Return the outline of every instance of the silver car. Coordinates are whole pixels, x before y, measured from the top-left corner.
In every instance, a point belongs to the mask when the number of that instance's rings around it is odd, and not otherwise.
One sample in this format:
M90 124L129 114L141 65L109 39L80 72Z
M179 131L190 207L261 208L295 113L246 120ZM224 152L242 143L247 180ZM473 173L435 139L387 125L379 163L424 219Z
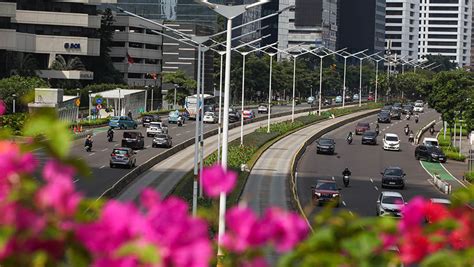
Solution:
M130 148L124 147L120 147L118 148L114 148L111 154L110 163L110 167L113 168L117 166L124 166L130 168L135 167L136 165L136 155L137 153Z
M170 135L166 134L159 134L155 136L152 143L152 147L162 147L171 148L172 146L172 140L171 142L172 137Z

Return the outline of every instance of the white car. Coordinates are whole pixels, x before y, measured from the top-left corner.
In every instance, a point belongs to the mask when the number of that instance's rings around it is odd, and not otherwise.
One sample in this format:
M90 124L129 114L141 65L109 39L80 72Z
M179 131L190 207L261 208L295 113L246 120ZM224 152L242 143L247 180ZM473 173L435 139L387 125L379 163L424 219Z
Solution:
M377 200L376 207L376 215L379 216L402 217L402 210L406 203L405 202L403 197L400 193L391 191L382 191L379 196Z
M423 113L424 111L424 107L423 103L415 103L414 109L413 110L414 112Z
M149 125L149 126L146 131L146 133L148 137L157 135L158 134L167 134L168 132L168 127L166 126L161 122L151 122Z
M383 138L383 149L386 150L390 150L399 151L400 149L400 140L397 134L390 133L386 133Z
M258 110L257 108L258 113L268 113L268 109L267 106L263 105L258 106Z
M213 113L215 112L205 112L203 119L203 122L206 123L217 123L218 121L218 117Z
M316 97L311 96L307 98L307 103L311 105L314 104L315 98Z
M423 145L428 146L432 146L439 147L439 144L437 139L435 138L425 137L423 140Z

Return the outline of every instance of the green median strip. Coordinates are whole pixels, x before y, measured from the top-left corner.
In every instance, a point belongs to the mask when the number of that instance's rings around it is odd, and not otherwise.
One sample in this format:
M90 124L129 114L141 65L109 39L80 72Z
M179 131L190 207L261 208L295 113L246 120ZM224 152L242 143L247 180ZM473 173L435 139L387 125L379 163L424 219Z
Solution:
M441 164L442 163L432 162L420 161L420 162L422 166L431 176L437 175L441 178L440 179L448 181L455 180L453 176L449 173L446 170Z

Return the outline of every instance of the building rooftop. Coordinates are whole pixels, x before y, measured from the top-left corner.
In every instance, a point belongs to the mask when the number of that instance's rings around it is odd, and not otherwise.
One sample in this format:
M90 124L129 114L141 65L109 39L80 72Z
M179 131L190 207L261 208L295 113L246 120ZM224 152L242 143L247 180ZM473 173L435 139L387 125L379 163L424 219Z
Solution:
M124 98L125 95L130 95L132 94L144 92L145 90L125 89L112 89L114 90L105 91L91 94L91 97L96 97L96 95L99 95L107 99L113 99Z

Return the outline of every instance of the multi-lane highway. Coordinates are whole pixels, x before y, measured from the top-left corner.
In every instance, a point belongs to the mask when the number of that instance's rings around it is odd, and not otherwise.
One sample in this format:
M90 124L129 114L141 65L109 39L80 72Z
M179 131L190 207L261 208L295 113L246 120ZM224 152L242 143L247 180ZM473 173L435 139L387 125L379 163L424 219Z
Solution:
M78 140L73 143L71 150L72 155L82 158L90 168L92 172L89 177L75 177L76 188L87 196L92 197L99 197L105 190L109 188L131 170L118 168L110 168L109 165L110 154L113 148L121 146L121 142L123 130L115 130L114 142L107 142L106 133L106 128L95 130L93 150L89 153L84 150L84 140ZM194 137L195 131L195 121L187 121L182 128L174 124L169 125L169 133L172 137L173 144L175 145ZM153 137L145 137L145 149L137 151L137 166L154 156L166 150L166 148L152 148L151 145ZM292 106L276 106L271 109L273 114L290 111ZM204 129L204 133L217 128L217 124L205 124ZM296 110L309 108L309 105L304 104L296 106ZM142 132L146 136L146 128L139 126L137 130ZM258 116L266 116L266 114L255 114Z
M420 121L417 125L413 120L394 120L389 124L380 124L380 134L377 139L379 145L361 145L361 136L355 136L352 144L348 146L346 139L349 131L353 132L357 122L369 122L373 130L375 127L376 115L370 116L325 134L325 137L336 139L336 155L325 155L317 154L315 142L308 147L297 165L297 177L296 181L298 196L306 214L309 218L322 208L311 204L311 186L315 185L318 179L335 179L341 191L343 201L341 207L364 216L375 216L376 199L381 191L399 191L407 201L418 194L427 197L444 197L428 181L429 176L414 157L415 146L408 142L408 137L404 134L403 129L406 124L410 124L410 129L416 131L430 121L440 116L433 110L429 109L424 113L420 115ZM399 166L406 172L406 189L381 189L381 172L388 166ZM384 151L381 146L383 133L395 133L401 138L401 151ZM342 181L342 172L347 166L352 173L349 187L344 188Z

